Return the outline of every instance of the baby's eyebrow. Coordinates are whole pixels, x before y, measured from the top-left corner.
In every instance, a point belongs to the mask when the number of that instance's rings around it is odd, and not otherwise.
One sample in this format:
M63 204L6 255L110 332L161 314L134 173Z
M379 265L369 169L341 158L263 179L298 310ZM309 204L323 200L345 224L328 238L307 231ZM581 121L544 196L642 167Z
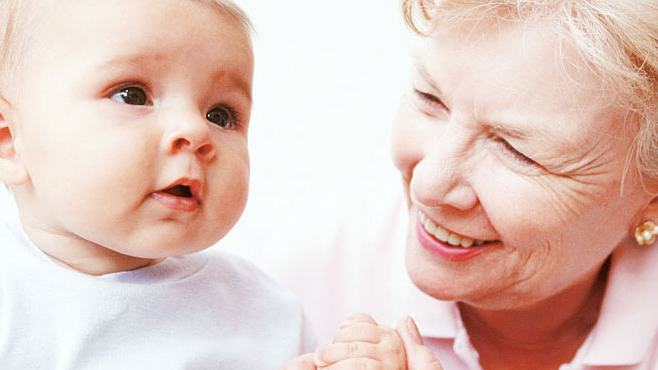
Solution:
M120 67L133 67L145 64L154 60L158 61L158 56L149 56L141 54L128 54L111 58L100 65L99 64L99 68L104 69L108 69Z
M250 79L246 78L245 73L239 73L234 71L230 71L223 69L214 73L211 77L211 82L215 85L225 86L228 80L229 85L236 88L239 91L251 102L252 100L252 87Z
M221 67L209 77L213 85L224 86L230 86L235 88L246 98L251 102L252 100L252 88L251 81L248 74L226 68ZM127 54L112 58L101 63L98 67L99 70L127 69L142 68L151 64L158 64L161 57L157 54Z

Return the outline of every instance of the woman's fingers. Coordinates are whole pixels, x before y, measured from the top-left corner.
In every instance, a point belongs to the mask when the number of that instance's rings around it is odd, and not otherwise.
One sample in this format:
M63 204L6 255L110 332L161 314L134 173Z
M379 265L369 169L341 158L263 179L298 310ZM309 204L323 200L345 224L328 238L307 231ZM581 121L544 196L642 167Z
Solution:
M298 357L287 362L280 370L315 370L317 369L314 362L314 353L310 353Z
M414 321L411 317L407 317L398 322L397 331L401 338L405 349L407 362L407 370L443 370L438 360L431 351L430 349L424 346L420 334Z

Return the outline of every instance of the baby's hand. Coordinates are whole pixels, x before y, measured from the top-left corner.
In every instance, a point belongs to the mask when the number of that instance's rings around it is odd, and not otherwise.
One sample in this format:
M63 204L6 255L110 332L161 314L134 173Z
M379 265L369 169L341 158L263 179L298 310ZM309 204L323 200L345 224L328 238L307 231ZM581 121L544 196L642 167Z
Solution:
M366 314L361 313L351 315L346 322L341 325L341 329L335 336L332 344L325 348L316 351L314 359L318 370L364 369L381 370L403 370L407 368L404 346L402 341L395 329L379 326L373 318Z
M306 354L293 359L287 362L280 370L315 370L317 369L314 363L313 355L312 353Z

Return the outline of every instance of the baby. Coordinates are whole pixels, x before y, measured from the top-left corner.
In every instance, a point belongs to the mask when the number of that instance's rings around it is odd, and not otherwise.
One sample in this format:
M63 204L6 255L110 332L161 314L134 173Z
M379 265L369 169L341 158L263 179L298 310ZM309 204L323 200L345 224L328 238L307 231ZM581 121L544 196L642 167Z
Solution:
M244 13L227 0L6 0L1 2L0 141L0 180L11 190L20 221L13 222L8 208L0 225L0 368L11 369L277 369L288 359L313 348L305 335L301 310L295 299L281 290L258 270L238 258L218 253L189 255L215 244L234 226L246 204L249 176L247 134L250 115L253 64L249 22Z
M369 315L362 313L358 313L350 316L341 326L339 331L334 337L332 344L313 353L300 356L286 363L281 370L360 370L364 369L381 370L442 370L441 365L429 348L424 346L416 325L412 318L408 317L401 320L395 329L380 325Z

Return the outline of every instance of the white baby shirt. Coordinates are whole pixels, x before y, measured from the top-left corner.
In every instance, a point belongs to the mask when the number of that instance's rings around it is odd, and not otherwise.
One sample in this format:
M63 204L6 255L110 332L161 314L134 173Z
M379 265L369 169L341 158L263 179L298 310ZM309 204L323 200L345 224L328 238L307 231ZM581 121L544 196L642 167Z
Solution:
M306 332L301 308L294 297L280 288L257 268L237 257L213 252L168 259L156 265L134 271L117 273L96 277L69 270L54 263L32 244L20 227L0 220L0 369L279 369L283 363L301 353L313 351L312 338Z

